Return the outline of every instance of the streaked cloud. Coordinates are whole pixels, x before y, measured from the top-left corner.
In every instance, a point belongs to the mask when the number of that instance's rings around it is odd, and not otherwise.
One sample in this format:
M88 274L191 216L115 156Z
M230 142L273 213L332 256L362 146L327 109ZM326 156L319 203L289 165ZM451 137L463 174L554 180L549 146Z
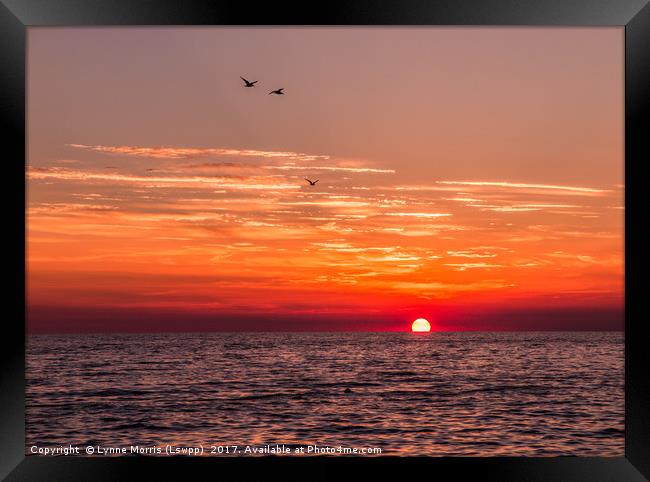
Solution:
M29 179L36 180L53 179L69 181L100 181L118 183L127 183L145 185L174 186L180 185L216 188L226 188L238 190L266 190L270 189L279 190L298 190L301 186L294 183L283 183L271 178L259 177L237 178L213 176L164 176L156 175L146 176L95 171L84 171L61 168L29 168L27 174Z
M505 182L485 181L435 181L439 184L459 186L482 187L491 187L511 189L534 189L566 192L587 195L601 195L610 192L609 190L581 187L561 185L522 183Z
M435 218L452 216L452 213L435 213L413 212L401 212L399 213L384 213L384 215L389 216L407 217L424 218Z
M394 174L396 171L392 169L383 169L369 168L355 167L333 166L316 166L306 165L302 166L296 165L279 165L275 166L263 166L264 169L290 171L290 170L311 171L332 171L358 173L387 173ZM361 189L363 188L353 188L351 189Z
M484 269L499 268L503 268L505 265L496 264L484 263L446 263L445 265L453 268L459 271L464 271L470 269Z
M492 258L498 256L493 253L484 252L466 251L447 251L447 255L451 257L475 258Z
M480 281L468 283L451 283L429 282L410 282L408 281L393 283L394 288L405 290L412 290L420 292L426 292L433 295L437 293L460 292L465 292L489 290L508 288L515 286L514 284L499 280L493 281Z
M309 161L323 159L329 159L331 156L323 155L314 155L297 152L287 151L270 151L247 149L215 148L154 147L130 146L115 146L72 144L67 145L71 147L98 152L131 156L165 159L182 159L197 158L215 156L228 156L251 157L274 159L288 159L305 161Z
M201 283L176 289L180 294L205 290L201 306L246 305L241 293L258 290L262 299L304 297L302 303L325 291L341 296L374 297L378 293L403 300L490 297L497 291L516 298L524 293L582 289L580 276L609 279L623 267L615 252L623 235L574 216L614 214L621 202L610 197L596 198L606 191L570 186L473 182L469 185L432 182L429 186L390 185L385 181L399 176L399 170L383 169L368 163L322 158L289 158L302 153L228 150L83 146L79 149L165 160L154 167L136 163L108 168L103 162L56 163L27 169L32 194L28 214L33 264L50 269L76 269L90 265L101 271L108 266L161 273L218 271L223 279L209 289ZM593 196L584 203L562 202L557 194ZM247 159L188 161L191 157L244 156ZM315 173L323 180L315 187L306 186L301 177ZM553 254L552 243L578 255ZM491 273L497 273L501 280L484 280ZM55 246L69 246L64 254L56 251ZM537 285L552 282L552 288ZM284 303L278 299L269 305Z

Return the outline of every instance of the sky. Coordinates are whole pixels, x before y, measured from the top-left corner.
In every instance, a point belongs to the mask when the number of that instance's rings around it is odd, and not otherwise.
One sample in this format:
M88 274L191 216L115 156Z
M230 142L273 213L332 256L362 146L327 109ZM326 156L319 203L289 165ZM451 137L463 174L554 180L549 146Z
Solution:
M216 331L403 331L418 317L428 318L434 330L622 330L624 286L623 28L157 28L28 28L27 291L28 330L34 332ZM245 88L240 76L259 81L254 88ZM284 87L284 96L268 95L268 91ZM310 187L304 178L320 180Z

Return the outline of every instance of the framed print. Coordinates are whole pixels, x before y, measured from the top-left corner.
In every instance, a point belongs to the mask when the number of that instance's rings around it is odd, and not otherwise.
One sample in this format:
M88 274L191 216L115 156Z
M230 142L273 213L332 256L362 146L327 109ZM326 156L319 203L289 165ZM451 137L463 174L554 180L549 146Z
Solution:
M643 164L647 157L650 8L645 1L515 2L329 2L321 11L219 2L55 2L3 0L1 7L2 101L8 175L9 294L3 354L2 476L9 480L129 480L141 477L191 477L196 467L235 470L246 479L260 472L292 478L336 478L352 470L399 475L422 469L438 476L500 480L646 480L650 477L645 307L641 301L646 252L641 226Z

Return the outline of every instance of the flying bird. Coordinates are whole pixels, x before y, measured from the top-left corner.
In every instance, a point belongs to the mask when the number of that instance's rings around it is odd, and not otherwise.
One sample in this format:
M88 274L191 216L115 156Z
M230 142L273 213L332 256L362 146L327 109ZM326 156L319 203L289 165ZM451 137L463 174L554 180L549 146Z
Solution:
M283 93L284 88L279 88L281 89L274 90L269 92L269 95L273 94L278 95L284 95L284 91Z
M254 87L257 82L258 82L257 80L253 81L249 81L246 79L240 76L240 78L244 81L245 85L245 87Z
M316 184L319 180L312 181L307 178L304 179L311 185L309 186L315 186Z

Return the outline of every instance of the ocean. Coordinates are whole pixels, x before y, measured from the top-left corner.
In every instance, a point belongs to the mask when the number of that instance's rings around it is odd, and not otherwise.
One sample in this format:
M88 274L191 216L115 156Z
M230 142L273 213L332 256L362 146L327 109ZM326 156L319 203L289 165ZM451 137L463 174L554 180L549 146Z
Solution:
M26 454L34 455L34 447L72 446L162 448L202 447L204 455L228 456L265 454L283 447L289 451L301 446L342 448L352 455L503 456L622 456L624 452L624 340L621 332L542 332L508 333L465 332L461 333L228 333L55 335L29 335L27 344Z

